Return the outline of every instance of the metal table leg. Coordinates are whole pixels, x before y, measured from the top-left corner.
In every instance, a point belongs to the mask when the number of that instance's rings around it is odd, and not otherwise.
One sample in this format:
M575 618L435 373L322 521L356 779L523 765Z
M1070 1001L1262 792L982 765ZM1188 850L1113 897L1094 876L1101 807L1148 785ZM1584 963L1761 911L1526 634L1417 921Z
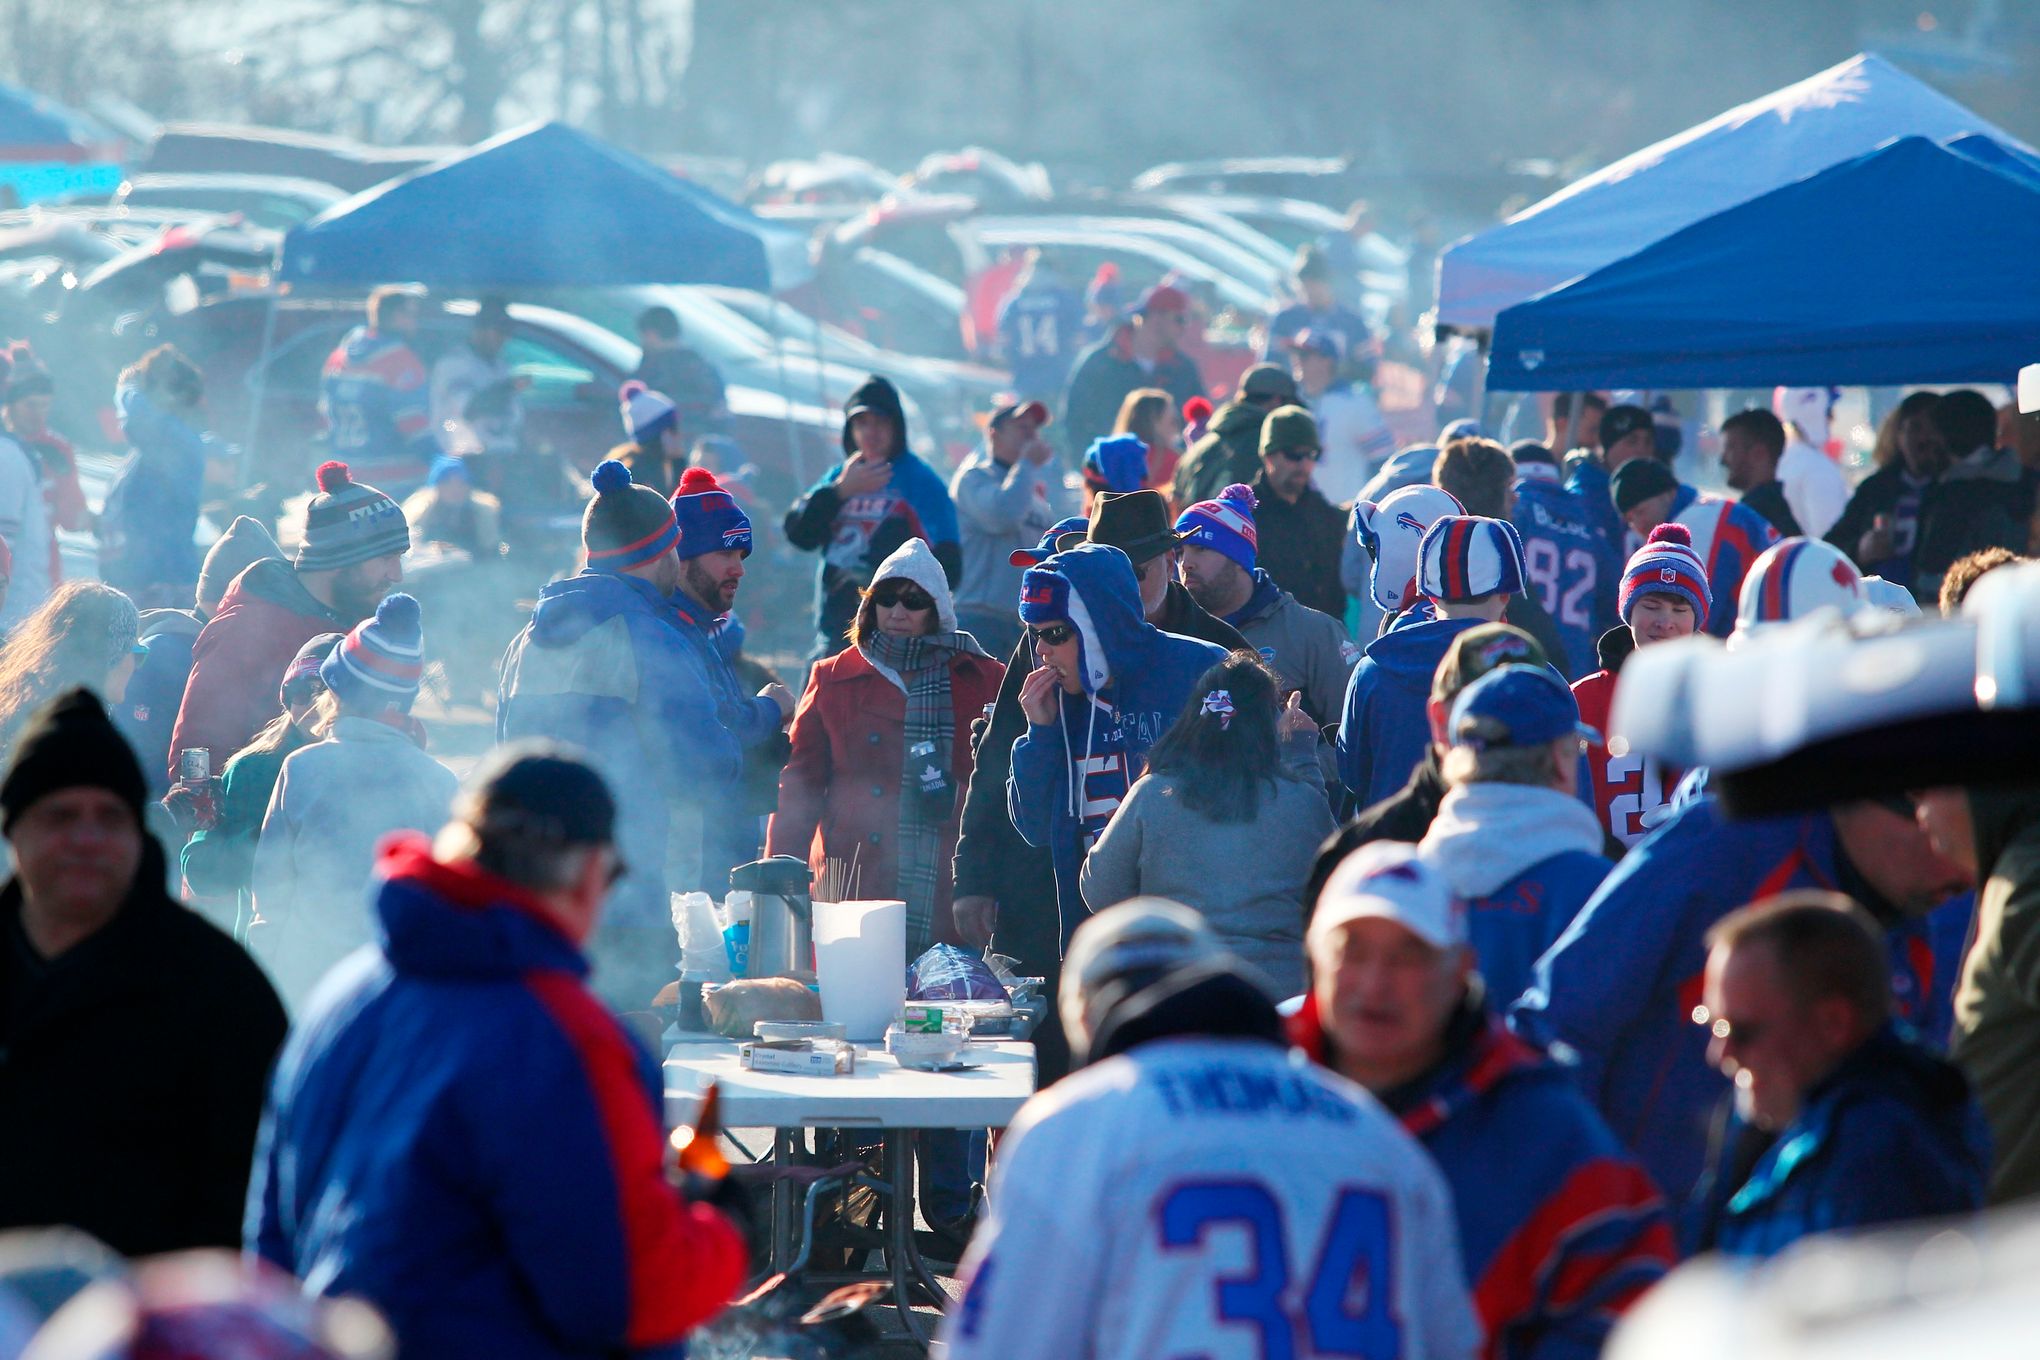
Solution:
M769 1260L773 1271L785 1271L798 1250L805 1259L805 1250L793 1240L795 1204L795 1188L783 1177L774 1180L771 1193ZM776 1128L772 1134L772 1165L781 1172L795 1164L795 1132Z
M915 1206L912 1131L887 1130L884 1142L884 1159L890 1190L887 1209L888 1229L887 1263L894 1291L894 1301L905 1330L925 1351L933 1336L912 1306L916 1287L935 1305L945 1311L954 1301L934 1278L921 1254L914 1236Z

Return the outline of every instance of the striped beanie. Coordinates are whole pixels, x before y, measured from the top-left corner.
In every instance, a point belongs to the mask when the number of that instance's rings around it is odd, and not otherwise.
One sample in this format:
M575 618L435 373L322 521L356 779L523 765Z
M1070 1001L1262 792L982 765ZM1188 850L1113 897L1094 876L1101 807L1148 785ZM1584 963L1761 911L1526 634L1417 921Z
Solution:
M1644 594L1659 593L1680 596L1691 604L1696 614L1695 630L1705 627L1710 607L1710 591L1705 567L1693 548L1690 530L1683 524L1668 522L1654 528L1643 546L1630 558L1622 574L1618 596L1619 616L1624 624L1631 622L1635 601Z
M671 502L678 530L679 555L684 561L718 550L737 549L747 558L753 550L752 522L707 468L691 467L687 469Z
M1418 594L1443 603L1465 603L1497 594L1523 594L1523 552L1519 534L1509 521L1477 516L1449 515L1436 520L1425 530L1419 546Z
M583 512L582 537L589 570L618 574L655 560L673 549L679 535L674 509L664 496L649 487L633 484L629 467L612 459L599 464L591 477L595 494Z
M1194 504L1176 520L1175 529L1184 545L1204 547L1218 552L1237 563L1250 575L1256 568L1258 542L1254 511L1258 502L1248 485L1235 483L1222 488L1217 498Z
M319 667L319 676L344 707L372 714L390 706L407 713L418 693L423 666L420 604L409 594L394 593L381 600L373 617L354 626Z
M621 385L619 396L623 428L632 441L642 445L655 438L661 432L677 423L677 406L668 396L651 389L642 381L632 380Z
M329 460L316 469L317 494L307 504L305 526L294 564L301 571L320 571L340 568L386 556L403 554L409 547L409 528L401 508L386 494L372 486L352 481L347 463Z

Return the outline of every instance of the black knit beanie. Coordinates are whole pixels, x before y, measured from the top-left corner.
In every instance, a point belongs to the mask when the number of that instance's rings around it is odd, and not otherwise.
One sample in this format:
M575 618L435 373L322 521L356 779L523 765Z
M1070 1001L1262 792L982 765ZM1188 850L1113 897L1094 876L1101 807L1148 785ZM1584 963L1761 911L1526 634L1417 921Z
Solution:
M0 833L10 832L18 817L38 800L50 794L77 786L108 789L130 807L141 826L146 790L142 769L130 745L114 726L98 697L83 687L65 692L34 715L20 734L4 777L0 779Z

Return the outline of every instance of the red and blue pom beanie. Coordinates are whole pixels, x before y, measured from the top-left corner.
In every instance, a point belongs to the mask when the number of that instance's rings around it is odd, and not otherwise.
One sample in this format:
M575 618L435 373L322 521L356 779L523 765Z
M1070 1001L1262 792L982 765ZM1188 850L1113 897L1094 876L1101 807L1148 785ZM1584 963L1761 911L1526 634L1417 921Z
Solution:
M1619 615L1624 624L1631 622L1635 600L1650 593L1671 594L1688 600L1696 615L1695 630L1705 627L1711 603L1706 569L1692 546L1691 531L1680 523L1666 522L1653 529L1643 547L1629 559L1621 578L1618 597Z
M752 525L746 514L707 468L693 467L687 469L671 502L678 530L679 555L684 561L718 550L737 549L747 558L753 549Z
M1174 527L1183 544L1204 547L1218 552L1237 563L1251 575L1256 568L1258 543L1254 511L1258 502L1248 485L1235 483L1222 488L1217 498L1196 503L1180 515Z
M407 712L418 694L422 669L422 633L420 604L408 594L396 593L382 599L373 617L356 625L318 668L320 677L344 707L371 714L389 706Z
M654 560L672 549L679 535L674 508L660 492L633 483L630 469L618 460L604 460L591 476L595 494L583 513L582 537L589 569L616 575Z

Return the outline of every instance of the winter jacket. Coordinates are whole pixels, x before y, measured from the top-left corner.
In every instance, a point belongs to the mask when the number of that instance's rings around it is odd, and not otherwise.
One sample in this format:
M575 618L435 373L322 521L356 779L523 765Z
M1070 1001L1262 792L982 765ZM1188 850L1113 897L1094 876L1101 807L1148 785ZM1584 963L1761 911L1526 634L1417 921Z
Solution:
M193 644L191 678L186 685L169 746L168 777L175 779L175 753L192 746L210 749L215 767L244 746L280 709L278 696L284 672L302 645L322 633L349 631L355 621L343 618L307 592L289 562L273 558L252 564L237 577Z
M1027 722L1018 702L1019 689L1035 663L1031 642L1023 635L1008 660L991 716L977 737L973 773L965 800L955 862L955 896L992 896L1001 906L995 942L998 951L1018 958L1030 975L1051 976L1059 962L1062 943L1052 854L1025 841L1010 816L1007 788L1013 745L1027 730ZM1248 646L1235 629L1202 610L1180 583L1170 583L1156 626L1166 633L1200 639L1230 652Z
M99 527L101 579L140 600L150 593L165 599L190 600L203 562L194 538L203 496L208 458L224 451L212 439L154 401L139 386L124 383L116 393L115 405L123 433L133 451L107 491Z
M816 663L792 721L792 756L781 776L779 804L767 830L766 854L806 858L818 874L827 860L858 861L858 895L872 900L897 897L898 849L908 696L853 647ZM970 725L996 697L1003 674L1001 663L979 656L957 652L949 668L954 737L946 791L951 800L935 896L934 931L938 941L957 942L950 913L953 854L963 799L972 774Z
M721 373L704 356L682 342L660 348L646 348L631 377L673 401L679 410L682 431L699 433L713 428L726 413L726 387Z
M1664 1197L1552 1060L1506 1030L1475 988L1455 1016L1446 1034L1447 1052L1437 1067L1399 1088L1379 1093L1383 1102L1434 1158L1452 1190L1464 1271L1487 1336L1489 1360L1594 1360L1619 1316L1675 1263L1675 1249ZM1332 1060L1313 994L1292 1022L1292 1037L1312 1058Z
M1590 741L1582 760L1587 777L1581 792L1602 828L1624 847L1633 847L1669 816L1683 772L1652 757L1631 751L1612 756L1604 741ZM1571 686L1583 723L1605 738L1620 673L1616 669L1602 669ZM1603 636L1605 647L1626 659L1635 637L1625 625Z
M736 739L743 756L737 795L707 806L703 826L703 872L706 889L719 898L727 889L726 871L757 859L763 836L762 817L748 806L741 792L749 784L745 776L783 761L778 744L785 723L777 702L745 686L730 656L726 615L714 615L683 591L676 592L671 602L682 635L694 652L708 683L707 693L696 700L711 704L715 723ZM767 788L776 788L776 778L766 779Z
M879 565L907 540L918 537L929 543L953 587L959 583L963 566L957 512L941 477L909 449L904 414L896 388L883 378L871 378L851 395L847 408L870 407L888 416L896 429L891 480L877 491L847 500L834 489L844 465L839 463L805 492L784 517L783 530L795 548L821 552L816 599L817 628L826 654L842 648L860 602L859 592ZM847 419L841 440L846 458L854 449Z
M1691 531L1694 551L1706 567L1710 601L1705 632L1725 639L1733 630L1742 583L1756 557L1778 541L1779 534L1757 511L1739 503L1702 495L1690 486L1681 484L1671 503L1667 519L1684 525Z
M169 749L182 697L192 671L194 646L206 619L194 610L157 609L142 612L138 639L149 647L130 678L123 700L112 708L112 717L140 760L151 798L161 798L167 790L176 761ZM217 770L231 753L215 753L213 769Z
M1611 475L1598 456L1589 454L1568 457L1564 467L1564 489L1578 497L1590 521L1614 552L1618 568L1626 564L1628 531L1614 504L1611 485Z
M10 632L48 597L53 587L52 563L56 552L38 461L13 437L0 431L0 536L9 546L12 558L12 571L4 602L0 602L0 636Z
M1333 831L1333 821L1308 742L1286 754L1285 768L1260 787L1253 819L1223 823L1184 805L1181 776L1150 773L1136 781L1084 860L1079 883L1087 906L1095 912L1145 894L1182 903L1203 915L1223 944L1256 968L1273 987L1273 1000L1297 994L1303 987L1302 891L1319 844Z
M342 712L327 738L292 753L283 762L259 833L250 877L257 918L246 935L249 949L264 964L290 1008L296 1013L320 977L345 955L372 938L366 893L380 840L398 829L433 834L448 820L458 780L449 769L420 749L411 733L382 720Z
M1776 468L1779 490L1795 529L1789 530L1778 524L1780 535L1822 538L1830 531L1843 511L1850 494L1849 483L1835 459L1802 440L1790 437Z
M179 868L191 896L221 902L234 901L235 938L244 942L253 919L252 872L260 830L285 759L311 741L295 723L276 749L258 751L246 747L228 760L220 776L217 817L212 827L196 830L181 852Z
M1012 748L1008 792L1012 821L1028 844L1047 847L1053 857L1063 945L1088 913L1078 881L1084 856L1146 766L1147 751L1182 714L1194 683L1226 653L1212 644L1163 632L1146 621L1134 577L1118 549L1087 543L1054 557L1044 566L1059 571L1069 582L1073 606L1084 605L1076 625L1082 649L1085 692L1077 696L1058 689L1059 723L1040 727L1031 722ZM1095 682L1101 670L1109 675L1101 693Z
M236 1244L266 1078L286 1030L285 1012L257 966L230 939L164 893L164 853L146 834L141 863L126 902L106 927L51 962L36 956L22 930L19 880L0 888L0 1146L0 1228L65 1224L84 1230L126 1256Z
M1512 521L1523 540L1526 583L1551 620L1567 660L1561 668L1570 680L1579 680L1594 670L1595 641L1604 631L1619 624L1616 604L1623 564L1616 545L1604 536L1604 521L1590 513L1581 496L1552 481L1526 475L1516 482L1517 499Z
M1956 559L1994 545L2024 554L2040 475L2021 466L2014 451L1978 448L1919 490L1918 520L1910 542L1899 541L1894 557L1880 561L1863 560L1858 548L1878 515L1891 515L1909 488L1903 460L1897 460L1865 477L1825 539L1853 558L1862 570L1908 586L1930 610L1937 599L1942 578Z
M1200 501L1214 499L1225 485L1252 482L1260 475L1259 438L1268 410L1256 404L1235 400L1221 405L1213 414L1202 437L1193 443L1179 462L1174 475L1172 501L1183 509Z
M713 1208L683 1202L666 1182L660 1071L585 988L586 960L540 905L514 886L469 865L440 865L416 836L389 845L377 862L376 943L351 957L322 990L279 1061L247 1204L247 1249L327 1294L363 1296L389 1320L404 1356L520 1360L677 1353L682 1335L725 1305L746 1269L736 1229Z
M959 523L961 568L953 597L959 614L989 613L1004 617L1016 615L1022 569L1011 564L1008 557L1017 548L1034 546L1061 517L1065 497L1053 464L1041 466L1019 457L1009 466L1001 466L986 450L974 453L960 466L948 487Z
M1193 360L1176 350L1164 350L1150 369L1135 357L1131 322L1122 324L1077 357L1065 398L1061 424L1065 445L1074 466L1095 439L1110 433L1125 397L1135 389L1151 387L1167 390L1177 408L1203 391L1203 381Z
M354 482L373 486L399 498L423 483L429 464L440 453L429 411L428 373L419 357L403 338L359 326L350 331L326 359L321 373L319 407L324 418L332 456L350 463Z
M1800 537L1804 535L1788 501L1783 484L1775 479L1744 492L1741 497L1741 504L1759 513L1781 537Z
M1614 865L1599 853L1603 836L1592 814L1574 797L1552 789L1497 783L1474 783L1447 792L1420 845L1425 858L1439 870L1468 909L1468 930L1481 974L1491 995L1514 1000L1529 985L1536 960L1557 940Z
M1348 517L1346 511L1330 503L1314 486L1306 485L1296 502L1286 502L1273 493L1263 474L1250 482L1257 500L1255 517L1258 533L1257 565L1302 603L1336 619L1343 619L1348 599L1340 581L1340 562Z
M1740 905L1797 888L1847 892L1886 925L1892 958L1894 995L1903 1020L1932 1010L1937 963L1928 921L1904 918L1877 897L1844 856L1832 820L1826 813L1727 822L1712 795L1682 806L1614 868L1535 968L1531 985L1509 1013L1512 1025L1533 1042L1574 1058L1582 1089L1674 1202L1685 1202L1705 1161L1710 1119L1729 1086L1706 1061L1707 1034L1689 1018L1702 997L1707 930Z
M726 819L743 767L743 742L736 729L759 722L768 699L730 704L702 649L690 635L678 605L640 577L587 571L544 587L530 622L511 644L504 658L497 719L498 740L537 738L565 742L581 749L619 795L616 840L629 872L611 894L603 917L606 929L668 928L670 891L726 892L728 863L713 864L726 840Z
M1480 619L1433 619L1391 629L1367 645L1350 679L1344 698L1342 719L1336 742L1340 778L1363 807L1377 803L1402 787L1430 744L1427 705L1436 669L1459 634L1481 623Z
M1799 1114L1777 1136L1719 1210L1704 1245L1736 1257L1771 1257L1809 1235L1975 1212L1983 1206L1990 1165L1989 1137L1980 1111L1959 1068L1905 1037L1888 1022L1805 1095Z
M1367 807L1348 819L1320 846L1304 896L1305 906L1314 903L1336 865L1354 850L1377 840L1420 842L1427 832L1447 791L1436 748L1427 742L1422 756L1405 785L1393 795Z
M1333 723L1341 709L1348 679L1361 651L1351 640L1339 618L1308 607L1278 585L1264 569L1254 571L1254 591L1245 605L1226 618L1280 677L1284 692L1301 691L1305 710L1321 725Z
M2040 1064L2040 791L2029 787L1969 792L1981 880L1973 944L1966 955L1956 1000L1953 1057L1966 1070L1989 1122L1996 1151L1989 1198L1996 1204L2040 1196L2040 1083L2034 1079Z

